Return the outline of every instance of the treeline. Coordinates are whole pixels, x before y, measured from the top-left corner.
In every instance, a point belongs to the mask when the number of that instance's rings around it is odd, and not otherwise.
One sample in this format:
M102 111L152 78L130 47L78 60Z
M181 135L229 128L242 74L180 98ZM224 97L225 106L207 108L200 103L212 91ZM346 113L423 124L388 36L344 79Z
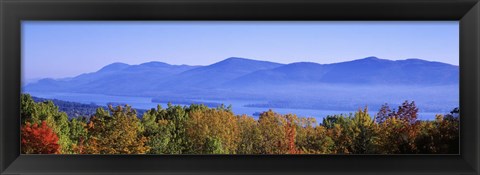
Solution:
M369 116L367 108L359 110L352 114L328 116L319 124L314 118L302 118L291 114L283 115L276 113L271 110L261 113L258 120L246 115L234 115L230 108L223 105L213 109L203 105L177 106L169 105L164 109L160 107L146 111L141 119L137 117L137 112L128 106L109 107L108 111L99 107L93 116L68 119L67 113L61 112L51 101L36 103L27 93L21 97L21 117L22 121L21 150L24 154L183 154L406 154L457 154L459 150L459 122L458 109L453 110L450 114L442 115L437 115L434 121L423 121L417 120L418 109L413 102L406 101L396 109L392 109L387 105L382 106L379 113L374 117Z

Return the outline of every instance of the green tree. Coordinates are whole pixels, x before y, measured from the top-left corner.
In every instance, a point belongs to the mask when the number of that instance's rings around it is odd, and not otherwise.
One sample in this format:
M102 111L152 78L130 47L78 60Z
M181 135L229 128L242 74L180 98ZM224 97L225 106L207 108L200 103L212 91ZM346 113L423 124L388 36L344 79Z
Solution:
M74 144L73 148L73 152L76 153L81 153L83 150L83 146L86 139L87 141L88 136L87 119L83 117L79 118L77 118L71 119L69 123L70 127L70 138Z
M146 145L150 147L149 154L168 154L172 153L169 147L172 136L173 138L172 134L176 131L173 131L174 127L174 122L164 119L157 119L157 116L160 116L160 113L166 112L158 105L156 110L152 109L143 114L142 120L142 124L145 129L144 136L148 138Z
M228 154L229 152L224 149L223 146L221 139L214 137L207 137L206 141L205 142L205 149L206 149L204 153L207 154Z
M347 118L345 115L341 114L342 115L335 115L331 116L326 119L324 119L324 123L321 124L326 127L328 130L328 136L332 139L335 144L334 145L333 152L336 153L342 154L346 154L354 152L354 148L355 130L352 118L352 114L350 114Z
M352 153L359 154L370 153L374 153L375 151L376 145L376 141L378 138L376 134L375 125L374 127L374 122L368 113L368 109L366 106L364 110L360 109L355 113L353 120L352 126L354 131L353 136L354 143Z
M186 125L189 118L188 112L185 110L191 110L178 105L173 105L169 103L165 110L160 110L157 115L157 120L165 120L167 121L162 123L166 130L170 132L169 140L165 152L169 154L182 154L189 153L190 148L191 144L188 142L186 134ZM191 107L196 108L197 106Z

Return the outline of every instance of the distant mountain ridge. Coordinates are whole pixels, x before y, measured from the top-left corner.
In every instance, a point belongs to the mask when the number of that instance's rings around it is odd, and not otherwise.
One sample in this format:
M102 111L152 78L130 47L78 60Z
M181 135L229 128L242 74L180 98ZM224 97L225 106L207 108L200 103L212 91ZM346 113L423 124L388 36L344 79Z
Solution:
M107 94L110 92L113 94L126 94L135 91L143 91L149 88L152 84L152 83L170 76L192 69L199 67L200 66L176 65L171 65L160 62L149 62L138 65L130 65L123 63L113 63L106 66L95 72L82 74L72 78L56 80L50 79L42 79L35 83L30 84L24 87L26 90L37 91L71 92L88 93L98 93Z
M265 61L260 61L242 58L235 57L231 57L216 63L209 65L200 67L183 72L168 78L160 85L163 86L168 85L172 88L176 89L181 88L181 89L188 88L213 88L217 87L222 84L231 80L248 74L256 71L272 69L284 65L282 64Z
M285 84L299 83L303 85L307 84L350 84L373 85L409 85L432 86L458 84L459 78L459 67L444 63L427 61L419 59L408 59L395 61L371 57L350 61L328 64L321 64L309 62L300 62L285 64L234 57L231 57L216 63L205 66L173 65L161 62L149 62L137 65L130 65L123 63L112 63L95 72L82 74L78 76L61 80L43 79L25 86L23 90L32 91L91 93L118 95L131 95L154 96L160 93L168 93L195 92L202 93L208 91L211 95L219 91L240 91L243 87L266 86L273 86Z
M459 71L458 66L437 62L432 62L419 59L410 59L393 61L374 57L367 57L367 58L344 62L329 64L322 64L307 62L300 62L288 64L284 66L273 69L258 71L228 82L235 85L278 84L283 82L312 83L371 84L408 85L442 85L458 83L459 79L458 75Z

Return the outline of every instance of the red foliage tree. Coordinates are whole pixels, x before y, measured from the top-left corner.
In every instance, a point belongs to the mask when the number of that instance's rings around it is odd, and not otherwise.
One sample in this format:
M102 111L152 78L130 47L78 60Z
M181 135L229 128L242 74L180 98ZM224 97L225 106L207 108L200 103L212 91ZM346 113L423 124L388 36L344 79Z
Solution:
M54 133L50 127L49 128L44 120L39 127L38 123L33 125L28 122L21 129L21 145L22 153L27 154L54 154L59 153L60 147L58 143L58 137L56 133Z
M287 123L287 125L285 127L286 136L288 147L288 153L291 154L297 154L298 152L298 150L296 148L295 141L296 133L296 129L294 125L293 127L291 123Z
M295 122L296 117L292 116L286 116L286 123L284 127L285 127L285 137L288 148L288 154L301 154L301 153L296 147L295 140L297 132L296 131L296 126L294 122Z

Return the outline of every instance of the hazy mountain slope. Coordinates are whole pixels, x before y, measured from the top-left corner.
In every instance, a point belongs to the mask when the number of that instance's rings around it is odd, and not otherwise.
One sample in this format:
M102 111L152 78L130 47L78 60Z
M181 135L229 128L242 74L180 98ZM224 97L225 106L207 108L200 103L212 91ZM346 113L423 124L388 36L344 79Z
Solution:
M433 62L417 59L411 59L395 61L380 59L372 56L367 58L345 62L330 64L322 64L302 62L290 64L273 69L258 71L246 75L230 81L224 84L223 87L248 86L285 85L294 83L309 84L323 83L334 84L357 84L410 85L445 85L458 83L459 79L459 67L443 63Z
M282 64L264 61L260 61L242 58L232 57L222 61L206 66L198 68L183 72L177 75L171 77L166 81L159 86L168 87L172 89L176 89L195 88L195 89L202 88L214 88L221 84L234 79L253 72L260 70L266 70L275 68L284 65ZM161 87L158 88L162 89Z
M59 80L47 79L43 79L35 83L25 86L26 91L46 91L69 92L97 93L118 94L131 94L133 95L139 91L144 91L151 88L152 84L163 80L175 74L199 67L200 66L174 65L158 62L149 62L138 65L129 65L122 63L114 63L104 67L98 71L91 73L82 74L78 76L71 78Z
M416 59L394 61L370 57L351 61L329 64L320 64L308 62L298 62L285 65L271 62L232 57L210 65L204 66L172 65L160 62L150 62L138 65L129 65L122 63L114 63L106 66L96 72L83 74L76 77L57 80L49 79L44 79L26 86L24 90L31 91L64 92L95 93L119 95L148 96L156 96L160 94L170 94L204 96L235 96L243 92L259 94L264 94L280 91L288 94L296 85L307 86L316 86L320 84L338 84L406 86L418 85L423 86L453 85L458 84L459 67L447 64ZM264 87L279 87L274 89Z
M375 58L376 57L370 57L368 58L346 62L327 65L331 69L322 78L322 82L333 83L343 83L376 84L405 85L439 85L456 84L459 80L459 67L443 63L433 62L417 59L410 59L394 61Z

